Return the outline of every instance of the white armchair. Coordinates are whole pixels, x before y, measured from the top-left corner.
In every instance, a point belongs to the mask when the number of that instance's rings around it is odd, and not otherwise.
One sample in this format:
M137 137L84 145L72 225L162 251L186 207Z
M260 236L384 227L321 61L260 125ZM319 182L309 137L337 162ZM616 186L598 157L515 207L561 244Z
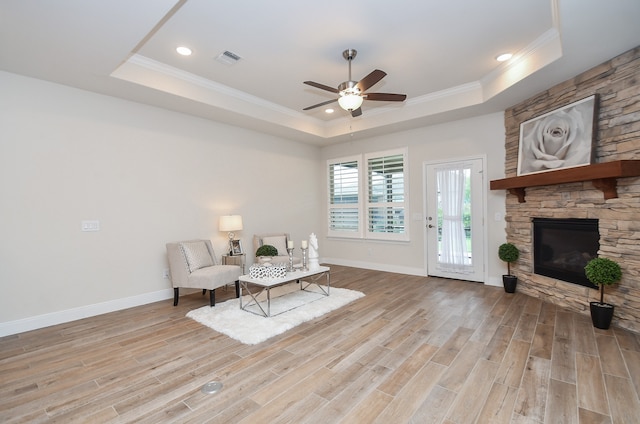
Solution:
M166 247L170 270L171 281L174 289L174 307L178 304L180 287L202 289L204 294L205 290L210 290L210 305L215 306L215 289L235 282L236 297L239 297L239 284L238 280L241 274L241 267L236 265L221 265L217 264L216 256L210 240L190 240L188 241L167 243Z

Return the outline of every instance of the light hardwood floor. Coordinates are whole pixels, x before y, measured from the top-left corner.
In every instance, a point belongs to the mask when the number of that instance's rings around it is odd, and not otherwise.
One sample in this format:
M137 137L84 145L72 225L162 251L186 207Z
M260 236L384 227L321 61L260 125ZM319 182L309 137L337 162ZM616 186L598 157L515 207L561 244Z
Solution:
M206 305L208 298L195 294L183 297L175 308L169 300L0 339L0 422L13 422L280 423L640 423L640 335L619 329L595 330L589 318L520 294L506 294L502 289L469 282L401 275L332 265L332 285L364 291L366 296L340 309L255 346L246 346L184 317L187 311ZM211 380L222 380L225 389L214 395L202 394L200 388ZM233 296L233 291L217 291L219 301Z

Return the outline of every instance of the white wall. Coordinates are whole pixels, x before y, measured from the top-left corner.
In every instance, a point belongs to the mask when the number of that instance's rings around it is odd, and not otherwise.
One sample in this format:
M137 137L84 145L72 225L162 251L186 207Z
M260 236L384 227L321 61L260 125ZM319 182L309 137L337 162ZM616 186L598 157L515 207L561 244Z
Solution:
M326 225L323 229L320 254L335 263L426 276L426 259L424 235L424 201L423 164L430 161L445 160L475 156L486 156L485 166L487 191L487 209L486 213L488 278L484 283L492 285L501 285L501 276L504 272L504 265L497 257L497 248L505 239L505 223L503 218L505 209L505 191L488 191L488 181L504 177L504 165L505 155L504 144L505 134L503 112L489 115L396 133L322 148L322 167L326 167L326 160L354 154L379 151L398 147L409 146L409 170L410 210L404 214L409 220L411 241L408 243L326 238ZM323 198L327 197L326 169L323 170ZM326 212L323 208L323 222L327 222ZM419 214L419 220L413 220L414 214ZM500 219L496 221L496 213L500 214Z
M170 283L161 276L166 265L165 242L193 238L211 238L219 256L226 250L226 234L218 231L218 216L237 212L243 216L245 229L237 234L252 261L252 235L257 232L288 231L296 241L319 229L320 217L318 188L322 173L318 148L189 116L0 71L0 257L0 336L171 297ZM100 220L100 232L80 232L81 220Z
M0 260L0 336L172 297L170 282L161 277L166 266L165 242L193 238L211 238L219 256L226 248L226 235L218 231L217 217L235 212L243 216L245 228L238 235L252 263L252 235L259 232L288 231L298 243L312 232L319 235L321 257L335 263L421 275L426 272L423 224L423 162L484 154L487 159L487 180L504 177L504 130L502 113L319 148L194 117L8 73L0 72ZM411 242L403 243L326 239L326 159L364 152L379 151L408 145L410 166L410 217L418 212L421 221L411 221ZM504 222L492 220L496 213L504 213L504 192L488 192L488 284L499 285L504 266L494 253L505 238ZM100 232L80 232L81 220L100 220Z

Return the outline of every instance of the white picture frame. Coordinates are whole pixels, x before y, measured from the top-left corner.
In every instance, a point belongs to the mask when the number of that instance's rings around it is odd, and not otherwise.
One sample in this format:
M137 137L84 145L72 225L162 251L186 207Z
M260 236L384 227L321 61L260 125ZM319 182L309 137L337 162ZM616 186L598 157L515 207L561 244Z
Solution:
M586 165L593 163L593 148L596 132L596 117L597 95L592 95L524 122L520 123L520 132L517 173L518 176Z
M228 243L230 243L230 250L231 256L237 255L241 255L244 253L243 250L241 240L232 240Z

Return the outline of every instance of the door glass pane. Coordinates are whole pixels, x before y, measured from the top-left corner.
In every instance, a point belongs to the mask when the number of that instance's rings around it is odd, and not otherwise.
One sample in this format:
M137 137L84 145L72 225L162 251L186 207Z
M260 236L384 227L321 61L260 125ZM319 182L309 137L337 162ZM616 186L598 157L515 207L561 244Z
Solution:
M464 232L464 247L459 251L463 251L462 263L466 266L472 266L472 247L471 214L471 171L470 167L466 167L462 170L464 180L462 202L460 212L462 216L456 217L452 216L452 212L447 213L447 220L462 221L462 228ZM443 244L443 237L452 237L447 231L452 231L445 221L445 212L448 208L444 205L450 204L450 196L456 195L455 190L450 187L444 187L441 183L437 183L437 214L438 248L438 262L449 265L452 264L451 260L446 258L452 256L443 250L448 245L446 241ZM440 172L450 172L448 171L437 171Z

